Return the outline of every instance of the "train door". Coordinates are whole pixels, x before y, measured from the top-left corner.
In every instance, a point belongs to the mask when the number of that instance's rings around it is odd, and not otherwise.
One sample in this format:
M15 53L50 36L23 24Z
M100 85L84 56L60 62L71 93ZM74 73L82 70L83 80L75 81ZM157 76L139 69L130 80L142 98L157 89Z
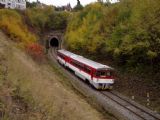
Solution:
M93 80L94 70L92 68L91 71L91 77L90 75L92 82Z
M68 67L69 65L69 60L70 60L68 56L65 56L65 66Z

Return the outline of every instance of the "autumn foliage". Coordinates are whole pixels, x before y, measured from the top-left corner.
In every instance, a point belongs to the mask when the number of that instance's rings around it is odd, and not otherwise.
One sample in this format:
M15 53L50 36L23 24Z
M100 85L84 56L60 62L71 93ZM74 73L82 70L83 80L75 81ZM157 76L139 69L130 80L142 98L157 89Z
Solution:
M19 47L24 48L26 45L37 41L37 36L29 31L28 28L28 27L25 23L23 18L21 14L15 10L5 9L1 9L0 12L0 29L4 31L11 39L17 43Z
M43 62L44 60L44 48L40 45L37 43L30 43L32 44L28 44L26 48L27 53L35 60L39 62Z
M22 15L18 12L15 10L1 9L0 12L0 29L4 31L11 39L12 40L17 43L17 46L21 48L26 50L29 55L35 60L39 62L42 62L44 59L43 47L37 43L36 42L38 38L36 35L29 30L27 25L25 24L25 20L24 20Z
M157 68L157 63L159 63L160 57L160 36L159 38L160 32L160 14L160 10L159 3L160 5L160 0L123 0L120 2L115 4L107 5L98 3L94 3L86 6L83 10L74 14L69 22L65 36L65 44L68 49L80 53L89 54L98 58L110 59L119 65L128 65L126 66L138 69L142 68L142 71L144 66L151 66L155 65L154 68Z
M128 72L142 75L149 75L144 78L148 78L151 76L150 81L154 76L155 81L159 82L160 66L160 5L160 0L120 0L120 2L113 4L108 5L99 3L90 4L86 6L80 11L73 14L69 21L65 35L65 39L64 44L67 49L76 53L89 56L93 59L101 61L109 61L112 65L117 66L122 69L123 73Z

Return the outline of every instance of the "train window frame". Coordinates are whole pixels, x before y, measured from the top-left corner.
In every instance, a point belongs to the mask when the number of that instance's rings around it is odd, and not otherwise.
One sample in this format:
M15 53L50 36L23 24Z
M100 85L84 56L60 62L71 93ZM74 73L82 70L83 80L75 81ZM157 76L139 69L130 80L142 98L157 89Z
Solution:
M95 72L95 76L98 77L111 77L112 76L112 72L108 70L98 70ZM100 74L99 75L99 73L100 73ZM105 74L102 74L103 73ZM109 74L108 75L108 73L109 73Z
M111 75L112 77L112 72L110 71L106 71L106 75L110 77ZM109 72L109 76L108 74Z
M91 73L91 69L87 66L85 66L85 64L78 62L74 60L70 60L72 61L70 63L74 66L87 73Z
M91 69L86 66L84 66L84 71L88 73L91 73Z
M63 54L59 53L58 52L58 56L62 59L65 60L65 56Z

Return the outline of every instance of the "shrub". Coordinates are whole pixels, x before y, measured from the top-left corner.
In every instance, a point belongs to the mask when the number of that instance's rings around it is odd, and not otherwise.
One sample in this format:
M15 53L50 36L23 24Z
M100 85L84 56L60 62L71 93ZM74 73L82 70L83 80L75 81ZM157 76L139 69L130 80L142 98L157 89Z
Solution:
M65 12L58 12L54 10L54 7L48 6L50 7L46 7L42 9L43 8L31 8L26 10L26 15L29 20L29 24L37 29L40 33L45 32L45 30L49 30L53 29L51 30L60 29L65 29L67 25L67 21L68 19L69 13Z
M26 48L27 53L35 60L39 62L43 62L44 60L44 48L40 45L36 43L30 43L32 44L28 44Z
M14 41L15 41L20 44L20 47L25 47L26 45L36 41L37 39L37 37L29 31L27 27L23 21L22 16L21 14L14 10L2 9L0 11L0 29L1 29Z

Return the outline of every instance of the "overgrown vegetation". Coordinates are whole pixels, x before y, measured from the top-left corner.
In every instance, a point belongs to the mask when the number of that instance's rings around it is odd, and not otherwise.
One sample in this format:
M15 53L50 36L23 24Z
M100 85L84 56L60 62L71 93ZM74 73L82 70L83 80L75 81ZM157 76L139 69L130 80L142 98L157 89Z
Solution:
M149 92L150 96L150 106L147 106L158 112L160 111L159 102L160 78L160 27L160 0L122 0L118 3L112 4L99 2L88 5L82 9L83 10L73 14L68 25L65 37L64 46L69 50L87 57L100 62L114 67L117 75L116 81L114 86L114 90L122 93L128 96L128 97L135 96L135 100L146 106L146 96Z
M80 119L86 120L90 119L94 120L109 119L110 117L105 114L105 116L100 112L98 111L88 103L84 99L84 98L76 93L73 89L71 85L68 84L69 80L66 76L61 73L57 71L56 67L51 67L49 63L39 64L31 59L29 56L19 49L16 48L14 42L7 40L8 38L1 31L0 33L0 65L0 120L62 120L66 119L73 120L82 120Z
M65 12L56 12L52 6L47 6L44 8L35 7L29 8L23 12L15 10L3 9L0 10L0 29L4 31L11 39L17 43L20 48L22 48L28 52L32 57L33 58L38 61L44 59L44 50L42 46L38 44L40 37L41 36L47 31L61 29L65 29L67 24L67 21L69 13Z
M43 58L45 58L44 53L44 48L40 45L36 43L32 43L34 44L29 44L26 48L27 53L35 60L38 62L44 62L45 59Z
M28 28L29 28L25 22L24 17L21 12L14 10L5 9L1 9L0 12L0 29L4 31L9 37L10 38L18 45L18 47L22 48L22 49L27 51L28 54L32 56L33 59L40 61L44 58L44 52L43 48L40 44L36 43L38 40L38 35L35 35L37 34L31 32Z
M159 62L160 58L160 6L159 8L160 0L124 0L120 2L115 4L106 4L96 3L86 6L82 11L77 13L73 15L68 26L67 31L65 38L66 38L65 44L67 48L73 51L78 52L82 54L87 54L91 56L94 56L93 59L97 59L113 61L117 65L123 67L123 71L127 71L138 73L142 73L147 70L147 76L153 76L149 78L153 78L154 77L155 81L159 82L160 64Z
M61 12L55 11L54 7L50 6L43 8L34 7L34 8L27 9L26 14L26 15L29 19L29 25L34 27L39 30L38 31L42 33L46 31L53 30L65 29L67 25L67 21L68 19L69 13L64 11Z
M11 39L19 44L19 47L23 47L22 48L26 47L26 45L30 44L30 43L38 41L37 40L37 36L30 32L28 29L27 24L26 26L21 15L16 11L15 10L1 9L0 12L0 29L2 29Z

